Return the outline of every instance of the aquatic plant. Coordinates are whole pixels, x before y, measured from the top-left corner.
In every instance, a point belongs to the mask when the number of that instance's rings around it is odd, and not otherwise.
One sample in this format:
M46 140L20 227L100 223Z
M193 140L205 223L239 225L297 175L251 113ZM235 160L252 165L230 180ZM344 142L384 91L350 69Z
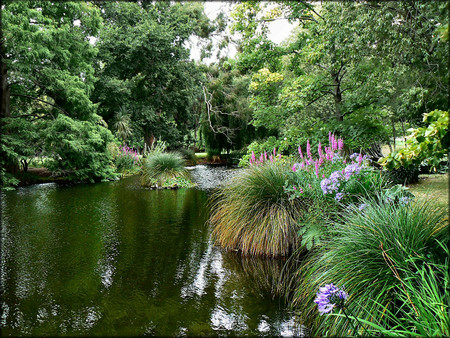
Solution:
M375 198L361 199L360 205L366 204L362 211L355 205L350 205L340 218L330 224L329 232L320 245L310 252L303 265L292 275L297 285L293 303L301 307L305 325L311 328L313 334L348 335L353 332L352 324L346 318L340 317L327 318L319 315L314 299L316 290L322 285L332 283L345 286L349 295L348 302L349 313L361 319L362 324L368 321L378 325L382 324L382 313L396 310L396 296L402 288L402 281L416 271L409 262L413 258L420 259L424 264L430 262L439 262L443 260L442 251L438 248L436 239L448 240L448 218L444 209L440 209L425 201L413 201L408 204L393 202L381 193ZM371 325L357 324L360 332L368 329ZM395 268L390 262L395 262Z
M273 162L269 160L259 165L254 165L242 170L225 185L215 192L213 196L210 221L213 229L212 235L218 245L231 250L240 250L245 254L275 256L285 256L297 247L297 240L298 220L312 201L300 198L293 200L289 198L284 189L285 182L288 178L289 167L281 162Z
M180 154L168 152L155 152L149 154L143 164L141 172L141 184L144 186L159 188L166 188L170 187L174 188L179 187L190 187L195 185L191 180L188 173L185 168L185 162Z

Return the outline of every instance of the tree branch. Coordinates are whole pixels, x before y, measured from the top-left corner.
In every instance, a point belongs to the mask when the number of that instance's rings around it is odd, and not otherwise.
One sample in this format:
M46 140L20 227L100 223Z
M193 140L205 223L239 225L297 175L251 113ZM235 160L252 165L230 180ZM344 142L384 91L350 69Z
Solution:
M66 115L69 116L69 113L62 108L56 105L44 100L27 95L23 94L19 94L11 93L10 96L23 97L32 99L49 105L56 108L61 111Z

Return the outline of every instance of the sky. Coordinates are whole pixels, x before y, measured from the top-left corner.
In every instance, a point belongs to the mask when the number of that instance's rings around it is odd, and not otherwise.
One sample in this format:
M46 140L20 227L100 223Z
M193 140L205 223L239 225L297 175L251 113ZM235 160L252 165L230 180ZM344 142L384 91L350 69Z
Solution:
M268 24L269 30L268 37L275 43L279 44L288 37L295 25L291 24L285 19L279 19L281 20L276 20ZM228 1L206 1L204 5L205 10L205 14L212 20L214 20L220 11L224 10L226 14L229 14L234 4ZM199 60L200 56L200 49L196 45L196 38L191 38L191 59ZM231 44L226 54L230 57L234 57L236 53L236 48ZM208 64L212 62L217 61L215 58L209 58L202 61Z

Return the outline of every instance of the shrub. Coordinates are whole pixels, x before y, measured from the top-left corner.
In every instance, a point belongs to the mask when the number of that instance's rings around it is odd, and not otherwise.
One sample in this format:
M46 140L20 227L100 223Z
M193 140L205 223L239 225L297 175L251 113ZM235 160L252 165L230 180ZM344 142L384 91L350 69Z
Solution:
M406 147L396 152L391 153L386 157L380 159L379 162L389 170L395 169L402 167L408 169L411 167L417 168L423 163L430 165L431 169L437 169L441 161L447 157L450 140L450 135L448 131L449 116L447 111L435 110L424 115L423 122L429 124L424 128L410 129L411 134L408 139Z
M245 254L275 256L284 256L297 247L297 232L298 228L297 221L301 216L306 206L312 202L302 199L290 200L284 189L285 182L288 178L287 174L289 169L282 161L275 161L249 167L243 170L229 181L227 185L222 187L214 193L210 221L213 228L212 236L217 244L228 249L241 251Z
M123 172L133 172L137 170L137 166L139 162L139 159L137 151L128 147L127 145L123 145L119 150L115 158L115 164L118 171Z
M345 317L335 317L319 316L316 305L313 301L318 288L330 283L344 287L349 295L347 309L354 316L378 325L382 324L380 313L396 310L396 295L402 286L391 266L390 261L397 262L398 277L402 279L407 277L404 271L414 272L414 268L409 262L414 257L420 257L424 261L439 261L443 259L435 241L448 235L448 220L445 210L437 208L425 201L409 202L405 197L393 201L381 192L376 198L362 199L359 206L352 205L345 211L340 219L332 223L329 234L322 244L310 253L306 261L294 276L297 282L296 293L292 302L303 307L302 315L306 325L312 329L313 334L342 335L351 335L352 325ZM357 326L360 331L367 330L369 326L358 322Z
M185 163L181 155L174 153L155 152L150 154L143 163L141 175L141 184L145 186L159 188L163 188L190 187L195 185L190 179L188 173L185 169Z

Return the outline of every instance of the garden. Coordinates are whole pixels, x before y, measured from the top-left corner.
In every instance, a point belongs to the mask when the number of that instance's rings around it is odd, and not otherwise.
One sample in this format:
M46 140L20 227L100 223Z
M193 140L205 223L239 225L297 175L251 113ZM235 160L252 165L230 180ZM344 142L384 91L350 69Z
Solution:
M2 5L1 52L2 84L1 131L2 263L6 268L1 280L6 299L1 324L9 335L189 335L284 335L343 336L450 336L448 174L450 142L448 104L448 3L419 1L377 2L246 1L233 3L195 2L83 2L7 1ZM291 25L283 41L275 42L274 33L276 21Z

